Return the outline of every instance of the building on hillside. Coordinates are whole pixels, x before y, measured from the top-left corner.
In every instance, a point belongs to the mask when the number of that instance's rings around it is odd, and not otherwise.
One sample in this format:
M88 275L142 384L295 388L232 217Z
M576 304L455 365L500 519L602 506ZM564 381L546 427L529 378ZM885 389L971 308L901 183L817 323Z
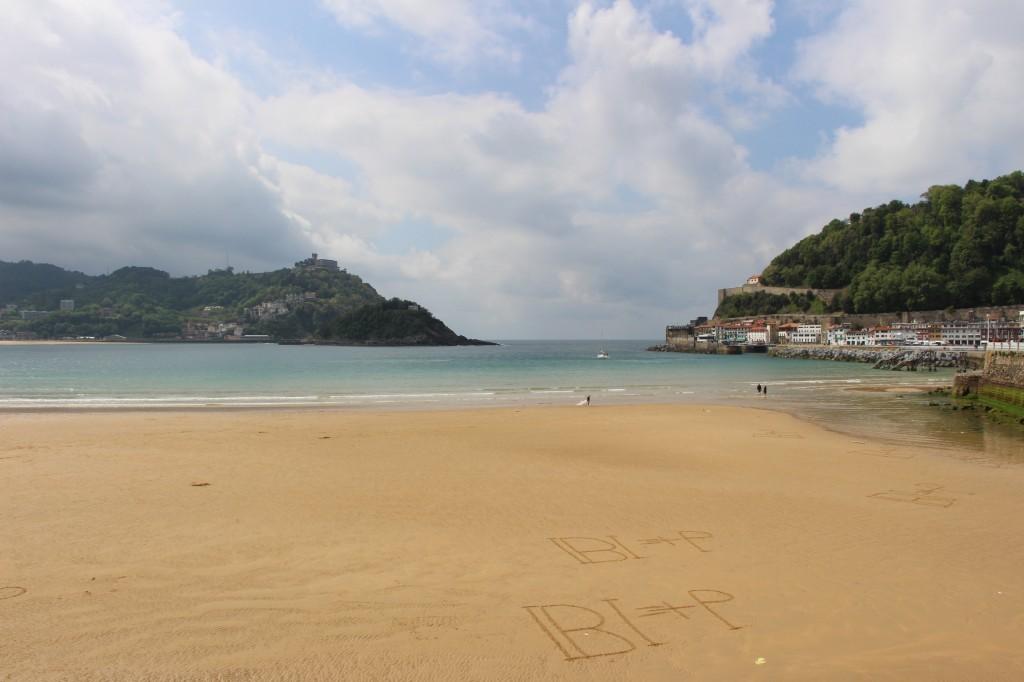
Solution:
M820 344L822 340L822 324L800 324L794 333L790 334L789 343L810 344Z
M248 318L258 321L272 318L285 314L290 310L287 302L280 300L265 301L245 310Z
M336 260L320 259L317 253L313 253L312 257L295 263L295 267L318 268L333 271L339 271L339 266Z
M59 304L59 308L61 312L71 312L75 310L75 303L74 299L62 299Z
M184 324L182 330L182 335L185 340L209 340L221 338L222 334L218 333L218 328L216 323L205 319L187 319Z
M21 319L25 321L33 321L43 319L50 315L51 311L25 310L21 310L20 315Z
M762 285L762 276L758 273L747 278L746 283L748 285Z

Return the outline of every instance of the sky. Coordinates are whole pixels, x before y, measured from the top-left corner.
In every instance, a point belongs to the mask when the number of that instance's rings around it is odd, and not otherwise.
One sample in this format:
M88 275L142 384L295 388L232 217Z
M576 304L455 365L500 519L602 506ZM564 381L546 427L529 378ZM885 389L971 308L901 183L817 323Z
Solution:
M834 219L894 199L913 202L931 185L994 177L1024 167L1024 4L1016 0L515 0L131 0L4 0L0 5L0 259L47 262L97 275L125 265L149 265L183 276L230 264L238 270L276 270L317 251L372 284L381 294L417 300L459 333L481 338L660 338L665 326L714 312L717 291L762 270L775 254Z

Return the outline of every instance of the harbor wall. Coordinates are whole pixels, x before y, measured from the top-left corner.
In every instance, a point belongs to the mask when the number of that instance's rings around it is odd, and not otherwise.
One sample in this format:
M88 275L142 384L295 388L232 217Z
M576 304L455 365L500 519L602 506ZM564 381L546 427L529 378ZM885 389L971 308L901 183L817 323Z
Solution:
M768 349L769 356L786 359L804 359L872 363L884 369L896 369L901 368L916 369L919 364L927 368L940 367L960 368L969 367L972 362L980 367L981 359L978 354L965 351L939 351L927 349L914 349L887 347L814 345L806 344L774 345Z
M965 377L956 387L955 394L960 395L970 394L973 390L984 405L997 409L1015 418L1024 423L1024 354L1005 351L987 351L985 358L984 368L979 372L974 373L973 381Z
M985 383L993 383L1009 387L1024 389L1024 353L1018 353L1007 351L987 351L982 375Z

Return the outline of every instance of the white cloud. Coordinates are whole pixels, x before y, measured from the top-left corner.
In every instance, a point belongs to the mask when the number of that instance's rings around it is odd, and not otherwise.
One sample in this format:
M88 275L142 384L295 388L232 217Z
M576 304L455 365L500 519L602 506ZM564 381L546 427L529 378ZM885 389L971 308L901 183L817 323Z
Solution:
M404 287L445 292L442 299L461 303L435 310L472 325L494 307L510 312L501 327L506 335L579 335L581 320L597 317L590 327L615 328L610 318L632 319L639 311L660 317L656 326L676 318L665 309L688 297L681 307L703 311L713 304L714 289L722 284L721 260L732 261L737 273L761 267L774 248L806 229L805 221L821 213L821 194L786 190L772 179L750 172L743 147L704 108L707 88L732 88L758 82L747 51L772 28L768 3L727 4L714 10L702 3L702 24L693 44L657 29L648 14L621 0L605 8L584 2L569 16L569 62L541 111L530 111L510 98L488 94L427 96L341 84L332 88L298 88L266 102L259 115L261 135L266 139L298 149L327 149L359 168L364 200L403 214L421 214L454 230L455 237L430 253L416 252L396 271L378 271L388 288L401 288L403 277L418 278ZM775 195L791 201L784 219L759 216ZM739 239L753 245L736 254ZM366 254L369 269L383 264ZM746 230L752 227L760 236L747 240ZM746 215L729 207L743 206Z
M569 60L542 109L532 112L510 97L491 93L425 95L335 82L321 73L299 81L281 95L261 100L220 64L199 59L176 31L174 20L159 4L135 13L115 4L23 4L2 30L6 62L20 66L0 74L5 152L0 161L4 251L85 268L133 262L200 271L230 250L234 262L251 267L280 266L310 248L338 258L386 294L418 298L462 332L495 336L587 335L599 328L610 334L656 333L661 324L711 306L724 260L744 274L765 257L779 232L793 233L793 218L817 211L819 200L749 171L745 151L705 107L708 89L752 95L759 78L746 53L772 26L764 3L746 7L692 5L703 21L692 44L658 30L645 12L623 0L604 8L584 2L569 17ZM383 251L376 246L392 227L410 219L442 226L445 238L433 246ZM750 218L772 195L787 196L789 222L759 220L763 237L737 256L735 246ZM414 5L365 4L334 7L350 22L415 21ZM477 12L480 6L452 3L437 11ZM424 37L442 39L442 31L424 28ZM486 35L485 22L466 35Z
M863 114L863 124L839 128L822 155L805 165L806 178L830 183L846 191L894 194L916 193L933 184L997 175L1018 167L1024 154L1024 121L1018 113L1024 108L1024 91L1019 87L1024 69L1024 4L997 0L973 2L906 0L899 2L860 0L849 3L826 30L802 44L795 75L814 85L823 99L848 106Z
M311 249L338 259L385 294L418 299L461 333L480 336L658 336L662 325L711 311L715 290L762 268L774 253L833 217L929 184L1003 172L1022 157L1021 96L1014 77L1021 72L1020 11L1011 5L976 13L973 6L928 11L934 4L850 5L802 48L797 74L824 97L864 112L864 125L837 131L820 158L791 161L786 174L755 173L736 135L792 99L752 56L773 30L771 2L690 0L683 3L695 30L685 39L662 30L642 7L627 1L579 4L567 16L566 68L554 75L543 104L529 109L510 95L488 92L428 95L343 82L330 74L275 64L273 52L256 51L277 96L259 97L232 73L231 59L213 62L199 58L180 34L174 14L161 4L26 2L10 3L0 30L0 79L0 253L93 270L133 262L192 272L220 263L225 251L244 267L280 267ZM333 1L332 12L346 25L373 29L388 25L410 33L448 62L514 55L517 15L494 2L402 3ZM396 244L393 236L420 225L436 226L435 236Z
M26 253L76 267L99 269L159 253L162 265L180 270L222 263L226 252L231 252L241 264L265 266L305 245L280 208L276 193L259 171L259 148L248 124L253 100L230 75L194 56L160 6L134 5L129 8L99 1L86 4L70 2L15 2L7 5L0 33L0 159L0 198L3 214L0 248L5 254Z
M343 26L375 31L380 25L389 25L416 36L423 44L423 54L438 61L466 65L481 57L503 61L518 61L520 54L502 34L502 29L511 26L522 26L527 23L525 19L495 3L482 0L433 0L426 2L419 0L322 0L323 4Z

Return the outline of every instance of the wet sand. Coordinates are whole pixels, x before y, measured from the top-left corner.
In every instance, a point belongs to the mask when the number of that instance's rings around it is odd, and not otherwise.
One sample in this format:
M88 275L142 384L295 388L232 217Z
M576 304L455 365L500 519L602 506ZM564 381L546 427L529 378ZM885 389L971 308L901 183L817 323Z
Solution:
M845 390L856 392L881 393L908 394L912 394L927 393L936 389L936 386L906 386L901 385L897 386L862 386L845 388ZM945 389L951 387L941 387Z
M1024 467L865 442L763 410L688 405L411 412L310 411L0 414L0 680L625 680L733 679L800 680L1007 680L1024 678L1024 519L1020 513Z

